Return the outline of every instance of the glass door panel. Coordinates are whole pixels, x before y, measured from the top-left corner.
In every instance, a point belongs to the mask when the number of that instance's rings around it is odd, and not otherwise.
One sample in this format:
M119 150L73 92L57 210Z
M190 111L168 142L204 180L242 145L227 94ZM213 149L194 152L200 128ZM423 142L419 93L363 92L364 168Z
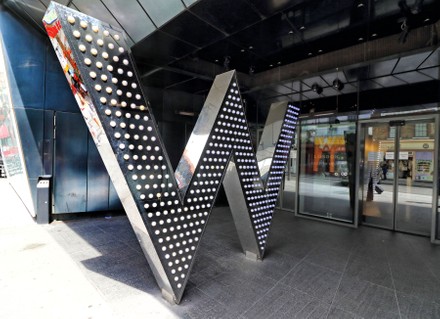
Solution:
M398 141L399 152L399 156L397 164L397 174L398 178L397 189L396 222L395 228L397 230L425 235L429 235L431 230L433 195L433 189L435 130L435 124L433 120L425 120L407 122L401 127Z
M299 193L298 214L311 216L353 223L354 219L354 179L355 129L355 122L340 122L335 120L334 124L327 123L317 124L302 123L300 140Z
M372 125L368 124L362 126L364 138L363 170L362 205L362 223L392 229L393 227L394 203L395 137L396 130L386 123Z
M297 152L298 138L298 134L295 133L294 144L290 152L283 179L283 187L282 196L279 196L281 204L281 206L284 210L295 211L297 188Z

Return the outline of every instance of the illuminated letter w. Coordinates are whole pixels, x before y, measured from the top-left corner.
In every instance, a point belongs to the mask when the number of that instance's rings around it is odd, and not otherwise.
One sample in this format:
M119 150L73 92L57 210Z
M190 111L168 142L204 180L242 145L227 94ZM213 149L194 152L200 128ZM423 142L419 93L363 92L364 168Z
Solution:
M262 257L270 224L286 162L289 156L298 110L286 103L275 108L278 119L270 115L269 119L280 132L263 153L269 154L261 163L262 179L251 141L248 125L234 71L217 76L211 89L178 167L174 174L159 134L157 126L146 100L123 32L105 23L52 2L43 20L52 43L88 127L142 248L164 296L169 300L179 303L182 297L200 240L220 186L223 181L244 249L248 255L258 258Z

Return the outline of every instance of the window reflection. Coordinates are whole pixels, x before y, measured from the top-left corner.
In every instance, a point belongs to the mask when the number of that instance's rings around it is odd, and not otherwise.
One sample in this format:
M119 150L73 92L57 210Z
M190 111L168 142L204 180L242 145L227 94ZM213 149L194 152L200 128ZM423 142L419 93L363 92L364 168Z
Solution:
M289 159L287 163L283 180L282 189L283 189L282 196L278 198L281 200L281 206L284 210L295 211L296 194L297 158L297 154L298 136L299 135L295 134L294 144L292 145L292 149L290 150L290 154Z
M299 213L309 215L342 221L353 222L354 200L354 170L355 136L356 127L354 122L347 122L341 123L337 120L332 121L336 123L314 124L305 123L301 126L300 149L300 174L299 197Z

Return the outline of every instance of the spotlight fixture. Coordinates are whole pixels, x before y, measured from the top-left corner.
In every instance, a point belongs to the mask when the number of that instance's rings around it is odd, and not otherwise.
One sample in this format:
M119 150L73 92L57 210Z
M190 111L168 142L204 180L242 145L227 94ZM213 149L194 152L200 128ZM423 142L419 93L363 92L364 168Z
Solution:
M197 115L195 112L191 111L179 110L180 111L176 111L177 116L178 115L187 116L193 117Z
M321 94L323 92L323 88L319 85L316 83L315 82L312 86L312 91L318 93L316 94Z
M340 79L335 79L333 82L333 87L339 91L343 91L342 90L344 87L344 83L339 80Z

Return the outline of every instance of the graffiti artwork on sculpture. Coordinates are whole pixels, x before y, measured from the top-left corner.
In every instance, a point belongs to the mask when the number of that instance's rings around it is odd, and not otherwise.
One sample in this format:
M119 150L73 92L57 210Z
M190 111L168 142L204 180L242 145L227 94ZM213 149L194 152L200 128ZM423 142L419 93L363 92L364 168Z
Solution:
M298 113L298 109L286 102L274 104L268 117L272 132L278 131L270 138L263 133L262 140L266 145L255 155L252 145L244 108L234 70L217 76L215 80L175 173L170 164L153 115L149 108L123 32L103 22L52 2L49 7L43 21L71 88L140 244L165 298L172 302L180 303L200 242L217 194L223 182L243 249L248 257L262 259L266 246L269 228L276 203L286 163L289 157Z

